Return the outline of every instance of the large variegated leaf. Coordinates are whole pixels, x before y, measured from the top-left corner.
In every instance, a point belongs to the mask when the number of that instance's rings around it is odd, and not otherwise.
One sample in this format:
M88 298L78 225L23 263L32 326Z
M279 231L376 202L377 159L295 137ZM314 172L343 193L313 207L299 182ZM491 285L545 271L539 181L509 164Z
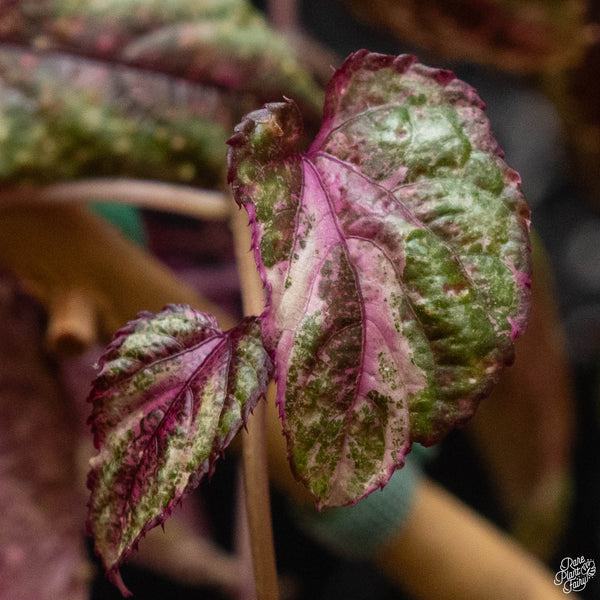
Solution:
M197 486L203 477L212 473L215 461L244 423L265 390L270 375L271 363L260 342L260 328L255 319L246 319L237 327L225 333L221 332L212 316L176 304L157 314L144 313L118 332L102 358L101 370L89 396L94 405L91 422L98 454L92 459L88 483L92 492L89 504L88 530L95 536L97 552L101 555L110 577L126 593L118 571L119 566L146 531L165 520L176 503Z
M275 359L279 401L292 467L323 505L351 504L387 481L416 440L429 445L470 417L479 399L489 392L501 368L513 358L513 340L526 326L529 303L528 207L522 195L519 176L503 162L476 92L448 72L423 67L411 56L390 57L361 51L351 56L334 76L327 91L322 129L306 155L296 149L302 121L293 103L270 104L246 117L230 140L229 175L238 202L245 205L251 217L257 263L269 291L269 303L262 322L263 340Z

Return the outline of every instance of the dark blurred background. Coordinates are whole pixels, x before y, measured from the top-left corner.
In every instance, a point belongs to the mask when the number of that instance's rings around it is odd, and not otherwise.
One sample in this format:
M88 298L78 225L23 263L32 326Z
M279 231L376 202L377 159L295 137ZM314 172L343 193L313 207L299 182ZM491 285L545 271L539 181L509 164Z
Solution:
M391 29L360 21L344 3L333 0L303 0L298 7L302 28L310 37L341 58L360 48L394 54L408 52L417 54L423 63L455 70L457 75L475 87L485 102L495 136L505 152L506 161L522 175L524 190L532 208L532 225L547 253L558 313L566 342L566 357L573 386L572 413L574 424L570 470L570 505L554 544L543 558L553 573L564 556L581 556L600 560L600 480L596 470L599 458L598 384L600 345L600 205L594 160L578 160L582 151L573 135L575 117L588 115L575 101L594 102L592 88L600 79L592 68L585 67L590 87L589 96L577 67L569 71L569 81L578 91L567 112L580 114L569 116L556 96L566 88L565 76L553 75L550 68L537 69L517 62L517 68L507 60L507 70L489 60L454 56L447 48L419 47L412 38L404 42ZM301 533L288 513L287 502L274 491L273 508L278 568L297 598L320 600L404 599L403 595L368 565L336 557ZM427 466L427 473L499 527L510 532L513 524L496 490L497 485L471 431L458 430L448 436L437 455ZM237 464L231 457L221 463L211 481L200 486L218 540L225 548L233 548L232 516ZM196 235L202 226L181 220L146 214L151 246L169 262L182 264L181 247L175 252L182 231L187 232L186 241L208 238ZM124 566L122 575L139 598L217 598L224 597L207 589L185 589L143 570ZM485 15L459 13L466 33L485 32ZM119 598L117 590L100 576L96 581L93 594L95 600ZM596 576L580 595L587 600L600 599L600 576ZM588 6L588 22L594 22L599 12L595 2ZM582 61L593 63L594 47ZM593 123L578 126L593 133ZM528 460L525 446L522 453L524 463ZM193 254L193 242L185 247ZM267 8L263 2L255 3L261 9ZM550 89L553 81L559 91Z

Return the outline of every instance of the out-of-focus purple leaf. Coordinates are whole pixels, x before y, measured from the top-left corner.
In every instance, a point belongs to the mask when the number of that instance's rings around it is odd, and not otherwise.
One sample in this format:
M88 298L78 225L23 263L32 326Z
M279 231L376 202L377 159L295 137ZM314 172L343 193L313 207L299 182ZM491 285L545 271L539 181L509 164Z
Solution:
M87 486L92 490L89 505L88 530L95 538L97 552L101 555L110 578L127 594L118 571L119 566L147 531L165 520L177 502L197 486L202 478L212 473L216 460L242 426L264 392L270 375L271 363L260 341L260 327L255 319L246 319L237 327L223 334L212 316L178 305L169 307L157 314L143 313L116 334L101 360L101 369L90 394L94 406L91 421L95 444L100 452L93 458Z
M596 42L588 44L585 54L575 67L559 74L552 72L547 73L541 81L543 90L553 103L562 121L561 132L565 137L567 151L565 155L569 169L578 185L586 189L585 199L593 205L592 210L597 211L600 206L600 171L597 167L600 163L600 46L597 35L597 27L600 22L600 4L596 2L589 3L589 31L594 31L593 38Z
M243 114L268 99L292 96L299 100L309 121L316 121L322 93L282 36L271 30L258 11L244 0L193 2L189 0L176 0L167 4L151 0L127 0L116 2L53 0L0 1L0 140L4 148L0 158L0 184L37 183L93 176L127 176L213 187L222 185L225 176L223 150L228 133Z
M28 45L40 51L61 51L92 58L108 59L115 64L136 64L154 72L160 72L239 92L252 92L256 104L283 93L293 97L309 109L318 110L321 101L320 94L306 69L302 68L285 38L269 28L261 13L246 0L172 0L168 3L155 0L120 0L116 2L56 0L41 0L35 3L23 0L7 3L4 26L0 28L0 40Z
M322 129L306 155L299 154L296 145L302 128L300 115L293 102L270 104L246 117L230 140L229 175L237 201L246 206L251 219L257 264L269 291L269 303L262 321L263 341L275 359L279 404L293 469L323 505L351 504L386 482L415 441L430 445L471 416L479 399L489 392L501 368L513 359L513 339L525 329L529 308L529 278L528 207L520 190L520 177L503 162L476 92L449 72L423 67L411 56L390 57L361 51L351 56L332 78L327 91Z
M13 277L1 272L0 277L0 329L2 341L0 348L0 512L2 521L0 527L0 598L20 600L85 600L89 597L88 579L91 574L83 542L84 500L79 488L75 455L77 435L72 409L56 379L56 367L43 351L43 312L40 306L22 292Z
M261 102L280 96L282 89L306 110L307 115L311 115L322 100L322 95L315 87L307 72L299 68L286 39L270 31L262 20L257 19L237 28L227 21L205 21L193 23L185 23L163 28L155 33L144 36L128 45L122 54L127 63L171 73L176 73L190 80L209 82L227 89L250 93Z
M88 176L128 176L202 185L214 185L222 180L224 170L221 146L225 143L231 115L227 108L231 98L215 89L154 73L143 72L126 66L108 65L63 54L40 54L18 48L0 48L0 119L3 149L0 159L0 181L7 183L42 183Z
M89 55L118 57L120 52L131 42L140 36L177 23L210 20L226 20L233 23L245 24L258 18L258 12L245 0L156 0L119 0L106 2L102 0L0 0L1 38L12 43L23 43L40 48L59 48L82 52Z
M346 4L362 19L410 44L427 50L447 59L484 63L501 70L523 72L552 72L574 66L581 58L589 37L585 32L586 0L456 0L452 2L441 0L406 0L399 2L392 0L346 0Z

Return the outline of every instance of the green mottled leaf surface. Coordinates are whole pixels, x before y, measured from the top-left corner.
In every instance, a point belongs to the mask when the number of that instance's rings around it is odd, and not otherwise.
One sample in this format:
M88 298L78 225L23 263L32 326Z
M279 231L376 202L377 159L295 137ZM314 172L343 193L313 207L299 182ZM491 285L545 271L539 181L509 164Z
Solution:
M129 176L213 187L223 178L223 152L219 148L226 142L230 113L222 102L227 97L216 90L157 74L142 73L127 66L109 66L63 54L38 54L27 50L0 48L0 179L4 184L25 182L39 184L84 177L113 176Z
M92 460L88 483L91 493L89 504L88 529L95 539L96 547L112 580L126 593L118 568L146 531L165 520L176 503L196 487L203 477L212 473L215 462L245 422L250 412L265 392L272 364L260 341L260 328L255 318L245 319L238 327L223 333L212 316L178 305L174 305L157 314L143 313L118 332L101 359L101 369L90 394L93 410L90 420L98 453Z
M111 61L118 64L136 64L147 69L242 91L250 91L262 98L270 94L288 94L312 107L321 103L320 93L284 38L268 26L261 13L246 0L111 0L21 0L9 3L0 14L3 18L3 25L0 29L0 41L24 44L43 52L59 51Z
M224 146L230 131L243 114L266 100L291 95L300 102L307 117L314 121L323 98L320 90L282 36L270 29L261 14L245 0L173 0L167 3L150 0L21 0L0 5L0 184L39 183L95 176L125 176L212 187L222 186L225 173Z
M470 417L480 399L489 392L501 368L512 360L514 338L525 329L529 307L529 209L521 193L519 176L504 163L476 92L451 73L422 66L411 56L392 57L361 51L349 57L330 82L326 96L322 129L307 153L301 154L296 147L303 125L293 102L270 104L246 117L230 140L229 175L237 201L246 206L251 219L257 263L270 297L262 322L263 341L277 363L278 401L293 470L323 505L349 505L386 483L394 470L401 467L413 441L431 445Z

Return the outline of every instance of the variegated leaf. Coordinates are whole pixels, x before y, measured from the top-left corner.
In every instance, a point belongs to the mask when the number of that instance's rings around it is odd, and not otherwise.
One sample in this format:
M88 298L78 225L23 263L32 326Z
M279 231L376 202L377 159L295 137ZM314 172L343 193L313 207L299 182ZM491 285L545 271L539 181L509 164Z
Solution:
M255 319L246 319L237 327L223 334L213 317L184 306L174 305L157 314L143 313L118 332L101 360L101 369L90 394L93 407L91 422L98 454L92 459L88 485L92 492L89 503L88 531L95 536L96 547L112 580L127 594L118 571L119 566L147 531L165 520L176 503L197 486L202 478L212 473L216 460L245 422L249 414L265 391L270 375L271 363L260 342L260 328Z
M323 505L352 504L387 481L395 469L401 467L413 441L433 444L452 428L465 422L496 380L499 370L513 358L513 340L526 326L529 304L528 207L521 193L519 176L504 163L476 92L449 72L423 67L411 56L390 57L361 51L351 56L332 78L326 96L323 126L306 155L295 148L302 128L300 115L293 103L270 104L246 117L230 140L229 175L237 201L246 206L251 218L257 263L269 292L269 303L262 322L263 340L275 359L279 403L292 467Z

